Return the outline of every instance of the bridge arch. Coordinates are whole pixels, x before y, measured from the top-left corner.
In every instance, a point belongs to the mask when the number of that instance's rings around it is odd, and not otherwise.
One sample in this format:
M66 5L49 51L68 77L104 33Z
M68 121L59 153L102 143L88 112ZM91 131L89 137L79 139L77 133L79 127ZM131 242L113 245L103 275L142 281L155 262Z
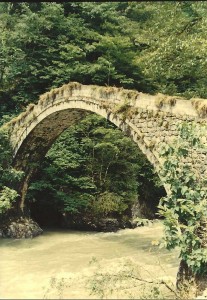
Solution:
M58 136L67 128L71 125L77 122L89 112L95 113L107 119L113 123L123 131L128 133L154 167L158 174L162 164L159 154L159 144L163 141L168 142L177 135L176 125L184 121L193 122L195 121L200 124L207 123L206 116L201 115L194 102L176 97L169 97L159 94L154 96L120 88L110 87L104 87L89 85L82 85L78 83L70 83L59 88L50 91L42 95L36 105L32 104L28 106L27 110L11 121L8 124L13 152L13 166L17 169L25 172L25 176L20 186L21 202L20 208L24 209L24 201L29 181L36 168L36 163L42 159ZM201 165L207 170L207 158L202 156Z

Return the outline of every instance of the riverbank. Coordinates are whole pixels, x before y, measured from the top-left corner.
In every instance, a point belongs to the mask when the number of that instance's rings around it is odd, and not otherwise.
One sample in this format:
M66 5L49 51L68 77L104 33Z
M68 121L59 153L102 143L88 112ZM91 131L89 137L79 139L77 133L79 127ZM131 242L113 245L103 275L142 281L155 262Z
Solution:
M71 222L66 222L61 224L62 229L83 231L112 232L116 232L121 229L130 228L135 228L141 226L145 226L157 221L156 219L152 220L145 219L136 217L138 218L131 219L127 221L119 220L115 218L103 218L95 220L89 220L82 218L76 220ZM33 238L38 236L42 234L44 230L39 226L39 224L29 217L24 216L20 216L12 216L0 221L0 238L12 238L16 239L29 238Z

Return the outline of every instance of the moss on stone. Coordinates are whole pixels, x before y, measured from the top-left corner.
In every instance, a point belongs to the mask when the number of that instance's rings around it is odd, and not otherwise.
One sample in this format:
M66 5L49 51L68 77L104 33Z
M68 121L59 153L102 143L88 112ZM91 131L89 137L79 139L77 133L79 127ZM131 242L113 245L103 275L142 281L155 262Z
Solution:
M165 105L169 105L171 107L175 106L176 102L177 102L178 98L177 96L170 96L158 93L155 97L155 106L159 109L160 109Z
M193 100L192 98L192 104L193 106L196 110L200 118L201 117L206 117L207 115L207 100L202 99L198 98L194 98Z

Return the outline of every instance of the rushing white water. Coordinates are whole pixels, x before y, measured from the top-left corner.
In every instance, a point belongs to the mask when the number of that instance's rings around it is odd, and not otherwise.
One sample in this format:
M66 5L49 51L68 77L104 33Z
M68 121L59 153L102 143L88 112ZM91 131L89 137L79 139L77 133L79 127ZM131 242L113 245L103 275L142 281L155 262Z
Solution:
M103 233L74 231L52 230L45 231L43 235L35 238L22 240L2 239L0 242L1 255L0 266L0 299L38 299L49 298L81 299L98 298L98 295L90 295L89 283L91 282L96 271L108 272L111 274L116 273L132 263L142 268L142 274L146 279L152 278L156 280L162 278L169 279L175 281L176 274L178 266L178 251L170 252L152 244L152 240L157 240L161 238L163 234L163 228L161 222L157 222L150 226L121 230L116 233ZM136 288L127 286L123 291L127 291L136 296ZM127 297L126 293L121 295L116 293L112 298ZM98 264L90 263L92 261L98 261ZM122 287L118 288L121 292Z

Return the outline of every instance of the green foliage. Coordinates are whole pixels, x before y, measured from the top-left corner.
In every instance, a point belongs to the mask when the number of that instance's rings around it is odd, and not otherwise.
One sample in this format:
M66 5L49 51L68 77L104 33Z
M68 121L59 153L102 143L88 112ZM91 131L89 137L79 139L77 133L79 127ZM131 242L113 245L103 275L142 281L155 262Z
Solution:
M12 160L12 154L13 152L10 143L8 132L6 128L1 126L0 131L0 190L5 185L12 187L13 186L14 188L17 183L18 183L22 176L22 172L16 170L11 166Z
M105 192L101 194L100 194L96 200L92 202L92 209L96 215L101 214L99 215L105 216L109 215L111 213L118 213L121 215L128 207L128 205L124 202L124 198L119 195L115 193L109 192Z
M8 132L6 128L2 128L1 126L0 131L0 163L2 167L7 167L11 164L12 154L12 149L10 145Z
M12 157L12 149L10 144L8 132L6 128L1 127L0 130L0 214L4 213L9 209L12 207L12 203L17 199L18 194L15 189L17 184L22 177L22 172L18 171L11 167Z
M206 3L202 2L197 2L187 1L185 2L163 2L132 4L131 10L138 16L140 12L145 13L146 16L144 26L137 22L134 26L138 25L136 41L137 45L143 47L141 53L137 58L137 62L145 74L155 81L157 88L160 92L172 95L182 95L186 97L192 97L199 96L205 98L207 97L205 86L206 76L205 77L206 62L205 53L206 45L205 32L207 27L206 8Z
M121 86L151 93L160 92L172 95L183 95L187 97L207 97L206 82L206 33L207 22L206 11L207 3L201 2L176 2L136 2L95 2L29 3L25 2L17 3L0 3L0 101L1 105L0 115L17 114L25 108L29 103L37 101L40 94L70 81L78 81L85 84L112 85Z
M206 273L207 255L207 251L205 246L207 235L206 237L207 226L206 222L207 218L207 182L206 177L198 172L196 167L197 163L195 153L203 150L205 154L207 150L201 141L204 133L197 124L184 124L179 127L179 136L172 145L162 145L160 156L164 159L163 168L161 174L164 184L169 188L169 192L167 196L163 198L159 206L161 215L165 217L165 231L166 235L165 242L167 248L170 249L179 246L181 251L180 254L181 259L186 262L190 270L195 274L202 274ZM192 157L192 164L185 163L188 157Z
M0 10L1 19L0 24L0 90L1 114L10 111L17 113L26 107L27 103L37 101L39 94L70 81L77 81L88 84L108 84L129 87L137 87L142 79L141 72L134 62L137 52L129 38L122 33L122 26L118 23L125 17L121 17L116 4L110 3L54 3L23 3L0 3Z
M206 32L207 22L205 2L163 2L95 2L29 3L25 2L17 3L0 3L0 107L1 125L12 116L17 114L26 107L28 103L37 102L39 94L70 81L78 81L85 84L113 85L136 89L145 92L153 93L158 91L172 95L182 95L188 97L207 97L206 82ZM113 136L112 132L105 134L103 127L89 136L84 133L87 128L86 120L77 134L84 135L81 142L77 135L70 135L70 145L65 148L65 137L59 143L58 150L61 154L57 156L51 151L47 159L55 163L51 165L44 165L47 174L46 178L52 182L57 177L57 181L63 188L63 193L71 186L75 191L73 199L78 197L76 193L104 193L106 190L126 199L127 197L120 192L127 188L126 179L121 180L120 175L112 172L116 168L120 168L124 178L130 177L128 172L130 164L120 160L120 153L126 153L118 148L123 146L127 148L127 140L118 138L116 143L110 143ZM146 190L147 184L144 180L144 176L137 175L139 183L139 192ZM135 183L131 182L132 189L126 192L132 200L135 189ZM108 135L108 139L98 143L92 141L91 136L95 139ZM10 177L11 168L6 168L8 174L4 171L4 181ZM154 176L146 165L141 170L147 170L150 179ZM69 199L60 195L56 198L67 199L62 202L68 203ZM63 172L71 175L62 180ZM68 153L68 148L73 149L73 141L75 150ZM2 159L5 165L6 160L2 151ZM56 194L55 190L49 189L52 195ZM84 168L84 175L77 177ZM116 181L114 185L110 184L111 180ZM84 146L79 147L79 143Z
M2 190L0 192L0 214L2 214L4 213L12 207L12 203L17 199L18 195L18 193L13 189L7 188L9 187L4 186Z
M129 208L136 202L139 195L144 198L145 185L142 184L147 172L148 180L145 180L149 190L153 183L149 184L149 180L153 181L154 174L151 166L134 143L118 129L113 125L97 115L89 115L78 123L78 125L72 126L61 135L53 145L47 154L43 165L43 169L37 175L29 189L29 195L30 200L35 199L40 203L46 201L52 201L59 211L74 214L87 213L96 216L120 216L126 214Z

